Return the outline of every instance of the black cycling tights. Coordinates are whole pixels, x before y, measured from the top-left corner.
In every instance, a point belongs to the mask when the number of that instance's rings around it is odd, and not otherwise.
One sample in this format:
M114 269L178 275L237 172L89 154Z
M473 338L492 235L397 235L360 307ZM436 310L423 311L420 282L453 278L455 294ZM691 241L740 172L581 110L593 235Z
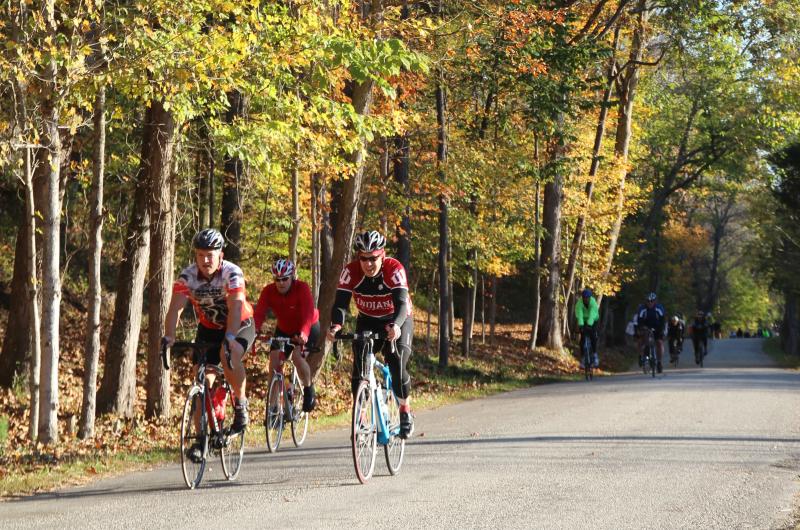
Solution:
M375 341L374 346L374 352L382 351L385 363L389 366L392 379L392 385L395 395L400 399L406 399L410 391L410 377L406 367L411 354L411 344L413 337L413 320L409 316L401 327L401 335L396 342L396 352L391 352L391 344L387 341ZM361 366L362 362L361 355L363 345L362 341L353 341L354 360L351 381L351 389L354 396L356 392L361 378ZM359 333L368 330L385 334L386 321L370 318L358 317L356 325L356 332Z

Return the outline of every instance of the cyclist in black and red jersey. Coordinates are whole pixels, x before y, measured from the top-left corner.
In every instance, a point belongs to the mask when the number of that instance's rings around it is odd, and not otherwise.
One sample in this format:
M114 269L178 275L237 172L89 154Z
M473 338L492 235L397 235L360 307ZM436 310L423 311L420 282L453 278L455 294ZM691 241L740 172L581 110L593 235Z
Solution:
M359 312L356 323L356 332L371 331L387 334L388 341L378 341L377 348L383 351L384 358L391 371L393 390L400 403L400 437L406 439L413 433L413 418L410 408L410 377L406 368L411 352L413 328L412 308L408 290L406 271L399 261L385 255L385 239L378 231L368 231L357 235L355 244L359 259L346 265L341 274L331 318L331 325L327 336L331 341L341 328L352 296ZM362 348L361 341L353 341L354 359L351 386L354 395L358 387L361 371L361 360L358 354ZM396 341L396 351L392 353L389 341Z
M302 408L304 412L311 412L315 405L315 390L311 378L311 371L302 351L306 344L315 345L320 334L319 313L314 306L314 301L309 285L296 277L296 266L290 259L277 259L272 268L274 282L265 286L262 290L254 311L254 315L256 330L260 330L268 310L272 309L277 321L273 337L291 338L293 343L299 346L296 351L298 355L292 355L292 359L298 371L298 375L304 387ZM279 350L275 349L270 352L270 378L280 364Z
M199 318L195 341L215 345L208 350L206 363L211 364L221 364L227 381L233 386L235 397L234 418L231 428L234 433L244 429L248 423L245 368L242 361L255 338L252 307L246 299L243 271L236 264L223 260L222 248L224 243L223 235L215 229L207 228L197 233L193 240L195 262L183 270L174 284L171 301L165 320L165 341L169 347L173 344L178 319L187 301L191 301ZM227 362L220 362L224 355L222 344L226 340L231 353L232 369L227 366ZM192 449L191 459L201 458L201 444L199 440ZM213 384L213 375L209 375L210 383ZM194 359L196 372L198 359Z

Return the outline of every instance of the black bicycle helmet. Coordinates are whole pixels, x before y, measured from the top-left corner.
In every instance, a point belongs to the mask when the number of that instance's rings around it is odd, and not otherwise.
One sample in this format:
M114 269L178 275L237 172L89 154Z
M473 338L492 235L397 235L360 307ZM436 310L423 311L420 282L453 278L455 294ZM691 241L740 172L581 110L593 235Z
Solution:
M368 231L358 234L355 239L355 250L362 252L371 252L385 248L386 240L378 231L372 230L373 231Z
M218 250L223 248L224 244L224 239L222 235L218 230L211 228L207 228L198 232L193 239L193 246L195 249L212 250Z

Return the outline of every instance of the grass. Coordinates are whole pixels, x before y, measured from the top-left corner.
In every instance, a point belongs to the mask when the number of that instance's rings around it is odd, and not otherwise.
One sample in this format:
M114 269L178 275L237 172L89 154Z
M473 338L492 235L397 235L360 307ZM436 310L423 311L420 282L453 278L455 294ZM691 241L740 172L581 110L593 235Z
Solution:
M783 368L800 369L800 356L796 355L790 355L785 352L781 344L780 337L774 337L774 336L764 340L762 344L763 351L771 357Z
M119 453L103 457L78 458L72 461L54 463L38 462L35 468L23 473L6 472L0 473L0 495L15 496L32 492L49 490L59 485L66 484L77 485L88 482L97 476L106 476L148 468L165 462L176 461L176 455L173 448L160 448L143 452L127 453Z

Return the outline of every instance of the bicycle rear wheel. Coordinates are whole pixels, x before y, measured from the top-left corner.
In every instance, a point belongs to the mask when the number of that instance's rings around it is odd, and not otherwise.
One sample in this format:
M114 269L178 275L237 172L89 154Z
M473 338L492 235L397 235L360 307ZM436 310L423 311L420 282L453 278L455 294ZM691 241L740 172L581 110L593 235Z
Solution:
M283 379L275 374L271 381L267 397L265 419L265 425L267 448L270 453L276 452L280 444L284 423Z
M300 447L304 442L308 431L309 413L302 411L302 405L304 400L303 387L295 369L292 379L293 392L292 415L291 429L293 442L296 447Z
M655 346L651 347L649 355L650 359L650 368L652 376L654 379L656 376L656 372L657 364L655 350Z
M384 447L385 458L390 474L395 475L399 473L403 460L406 440L399 438L400 422L399 402L391 388L386 390L387 400L386 404L387 410L387 428L389 436L389 440Z
M220 428L224 434L220 455L224 475L229 480L233 480L238 476L243 458L244 446L245 430L232 434L230 432L230 425L225 425L221 422ZM231 422L234 415L234 408L233 395L229 389L226 401L226 416Z
M375 466L377 437L375 411L375 406L372 393L368 382L362 381L357 390L353 404L351 437L352 443L352 452L355 470L358 480L363 484L367 482L372 475Z
M194 489L200 484L205 469L208 447L208 426L206 412L203 405L205 394L200 386L195 385L190 388L185 402L181 425L181 434L180 447L182 470L185 482L190 489ZM198 443L202 455L199 461L194 461L188 453L195 450ZM194 418L195 414L200 414L200 429L197 428Z

